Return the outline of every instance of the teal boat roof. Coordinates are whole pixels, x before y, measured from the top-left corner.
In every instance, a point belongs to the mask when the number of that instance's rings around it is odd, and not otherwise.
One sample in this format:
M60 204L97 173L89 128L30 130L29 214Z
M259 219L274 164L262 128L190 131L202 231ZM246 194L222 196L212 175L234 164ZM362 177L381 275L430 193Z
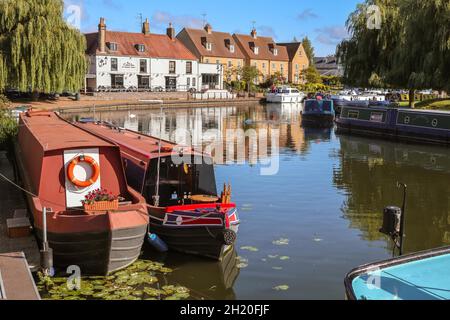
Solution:
M373 269L357 276L352 281L352 289L357 300L450 300L450 253L446 254L412 261L379 269Z

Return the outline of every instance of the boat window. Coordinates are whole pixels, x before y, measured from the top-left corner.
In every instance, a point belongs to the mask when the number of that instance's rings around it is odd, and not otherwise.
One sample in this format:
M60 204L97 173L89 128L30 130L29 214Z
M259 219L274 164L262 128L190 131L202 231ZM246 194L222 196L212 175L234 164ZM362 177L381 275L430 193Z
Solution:
M299 91L297 90L292 90L292 93L299 93Z
M332 110L332 102L330 101L323 101L323 103L322 107L324 111L328 111L331 112Z
M377 122L383 122L383 113L379 112L372 112L370 117L370 121Z
M348 112L348 118L357 119L359 118L359 111L351 110L349 111Z
M305 110L308 111L320 111L320 105L318 101L316 100L310 100L306 102L305 106Z
M190 204L188 197L194 195L206 195L217 196L217 192L214 169L213 165L206 164L202 157L193 158L191 162L200 164L184 164L178 165L173 163L171 157L161 158L160 173L160 183L159 188L160 194L160 206L170 206L184 204ZM153 203L153 197L156 193L157 171L158 159L153 159L151 163L151 167L148 171L144 191L144 195L149 203Z

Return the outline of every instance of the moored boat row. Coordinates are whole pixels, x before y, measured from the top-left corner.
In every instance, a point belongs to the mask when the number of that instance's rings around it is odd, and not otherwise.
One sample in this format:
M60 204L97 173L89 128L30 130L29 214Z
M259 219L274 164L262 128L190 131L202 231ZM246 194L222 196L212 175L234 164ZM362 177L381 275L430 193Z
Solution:
M346 106L342 110L340 117L336 120L338 133L351 133L383 137L413 141L441 144L450 144L450 112L442 111L419 110L399 108L375 107L366 108Z
M47 241L53 253L53 265L57 268L66 268L72 265L79 266L83 274L105 275L128 266L138 259L148 230L163 239L171 249L204 256L220 260L235 242L239 223L235 204L231 203L231 188L227 187L222 198L217 197L213 165L189 163L175 164L171 155L179 156L174 144L137 133L94 123L68 123L53 112L35 111L30 110L20 115L19 135L15 150L17 163L23 187L27 192L28 205L32 214L33 225L40 243ZM202 158L202 154L187 149L182 151L189 159Z

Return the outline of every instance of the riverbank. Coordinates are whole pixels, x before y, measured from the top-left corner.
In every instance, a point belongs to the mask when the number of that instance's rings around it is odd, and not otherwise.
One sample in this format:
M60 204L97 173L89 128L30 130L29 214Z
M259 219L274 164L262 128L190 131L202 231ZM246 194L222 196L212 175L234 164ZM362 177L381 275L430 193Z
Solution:
M7 220L14 218L26 211L26 202L22 192L0 177L0 254L12 252L24 252L30 268L34 273L39 267L40 259L38 245L34 236L34 234L24 238L12 238L8 237L7 226ZM10 162L7 158L5 152L0 151L0 173L9 179L14 180L13 168Z
M86 98L79 101L75 101L68 98L61 98L55 101L44 100L38 101L15 101L11 104L15 107L20 106L28 106L37 109L55 111L63 113L76 113L83 112L106 111L131 110L146 108L160 108L160 106L177 108L213 106L234 105L257 103L265 102L263 98L257 97L255 98L225 99L193 100L185 100L181 99L175 100L137 100L133 99L121 100L91 100Z

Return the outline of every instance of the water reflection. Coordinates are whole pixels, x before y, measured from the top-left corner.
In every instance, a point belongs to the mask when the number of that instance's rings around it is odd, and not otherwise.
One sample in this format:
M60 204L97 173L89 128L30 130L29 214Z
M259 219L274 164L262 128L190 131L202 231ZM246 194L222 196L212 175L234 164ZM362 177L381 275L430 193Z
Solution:
M233 199L238 205L242 221L236 250L248 266L236 273L235 264L221 265L211 261L171 253L158 259L175 268L174 281L193 289L199 298L224 299L343 299L343 276L355 266L390 257L392 248L389 240L378 232L382 223L382 211L386 205L401 205L402 193L396 186L397 181L405 182L409 188L406 227L405 251L411 252L450 244L450 149L406 144L349 136L336 136L333 129L301 128L301 107L293 105L247 105L236 107L210 107L165 109L161 118L159 109L111 112L97 112L95 118L113 122L120 126L159 137L162 118L162 138L179 142L186 138L181 133L187 129L194 145L204 145L216 140L223 141L228 129L267 130L269 136L278 129L280 152L280 171L274 176L261 176L259 170L261 164L251 162L249 151L259 147L258 143L247 137L244 142L247 151L242 162L236 158L232 163L216 166L219 190L225 181L233 184ZM279 246L272 244L280 238L289 240L289 245ZM280 292L272 288L287 285L289 290ZM154 252L147 252L151 260L155 259ZM77 117L92 117L94 114L81 114ZM242 249L246 247L257 248L255 252Z
M362 237L366 240L379 240L385 238L378 232L382 222L382 213L384 207L391 204L401 206L402 193L396 186L396 181L405 182L408 186L408 203L406 213L406 230L405 251L412 252L437 247L450 243L450 150L445 148L402 144L350 136L341 136L338 154L340 166L334 170L333 181L337 188L344 191L347 197L342 209L346 218L350 220L352 228L357 228L363 231Z

